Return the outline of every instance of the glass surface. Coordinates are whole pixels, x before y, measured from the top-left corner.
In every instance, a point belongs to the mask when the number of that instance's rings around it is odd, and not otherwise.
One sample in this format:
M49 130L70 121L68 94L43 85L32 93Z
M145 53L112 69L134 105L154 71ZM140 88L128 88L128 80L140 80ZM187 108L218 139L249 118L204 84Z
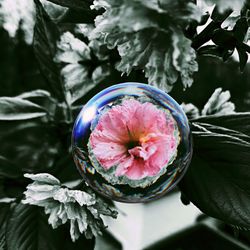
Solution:
M87 183L96 191L104 196L117 201L133 203L134 202L145 202L158 198L174 187L182 177L191 160L192 152L192 143L191 134L186 115L178 104L168 95L164 92L156 88L146 84L136 83L131 82L114 85L102 91L93 97L82 109L75 122L72 135L72 147L74 160L81 174Z

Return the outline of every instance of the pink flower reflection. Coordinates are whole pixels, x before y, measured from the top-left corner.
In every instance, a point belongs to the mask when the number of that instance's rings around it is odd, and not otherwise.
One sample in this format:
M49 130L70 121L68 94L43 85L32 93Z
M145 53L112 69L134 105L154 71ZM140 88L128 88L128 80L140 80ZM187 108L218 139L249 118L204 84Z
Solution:
M148 176L155 176L171 161L176 154L179 141L176 135L177 125L171 114L167 115L164 111L159 109L150 102L142 103L133 99L126 100L120 105L115 106L101 116L94 130L90 136L90 142L94 155L104 169L108 169L116 165L115 176L124 176L134 180L138 180Z

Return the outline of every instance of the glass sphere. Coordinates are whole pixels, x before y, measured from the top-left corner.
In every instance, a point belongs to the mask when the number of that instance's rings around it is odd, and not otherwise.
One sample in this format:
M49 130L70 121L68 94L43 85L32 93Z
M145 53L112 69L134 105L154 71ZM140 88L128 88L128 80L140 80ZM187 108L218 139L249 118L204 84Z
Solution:
M96 191L100 194L106 197L117 201L130 203L141 202L146 202L158 198L174 187L180 180L184 174L190 162L192 154L192 139L187 117L177 102L164 92L156 88L146 84L131 82L114 85L105 89L93 97L84 105L75 122L72 135L72 148L74 160L78 169L86 182Z

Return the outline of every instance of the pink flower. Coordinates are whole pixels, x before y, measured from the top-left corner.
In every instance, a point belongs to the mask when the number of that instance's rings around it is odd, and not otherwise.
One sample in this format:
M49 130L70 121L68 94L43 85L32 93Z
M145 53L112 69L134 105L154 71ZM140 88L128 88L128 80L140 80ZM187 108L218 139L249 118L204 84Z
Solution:
M111 167L116 166L115 176L127 176L129 179L138 180L148 176L155 176L165 167L176 154L179 141L176 132L177 126L175 121L170 113L168 114L151 103L148 102L142 103L133 99L123 101L121 105L115 106L101 116L95 128L90 136L90 144L96 158L104 169L108 170Z

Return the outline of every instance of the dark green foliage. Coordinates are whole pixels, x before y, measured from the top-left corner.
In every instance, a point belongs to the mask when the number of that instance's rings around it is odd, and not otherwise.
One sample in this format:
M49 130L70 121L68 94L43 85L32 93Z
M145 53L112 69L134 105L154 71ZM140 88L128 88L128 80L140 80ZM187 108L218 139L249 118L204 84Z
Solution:
M71 156L70 141L73 122L81 107L95 94L106 87L116 83L129 81L148 82L168 91L172 90L171 95L180 102L194 103L190 121L192 126L194 142L194 154L190 168L180 185L183 194L181 199L187 204L191 201L205 213L239 227L250 228L250 201L249 197L250 169L250 113L224 114L234 111L234 105L219 90L208 108L202 108L215 89L223 85L223 89L230 89L237 111L249 111L249 66L247 62L250 49L247 43L250 39L249 30L249 4L243 1L211 0L206 1L217 5L210 16L206 10L197 8L193 1L94 0L49 0L57 5L68 8L57 18L52 18L39 1L34 0L36 9L33 48L23 42L23 31L21 25L15 40L11 40L3 29L0 30L1 51L0 74L1 81L0 96L0 197L5 199L0 201L0 249L8 250L25 249L82 249L93 249L94 241L87 241L83 235L73 244L70 239L68 223L54 230L47 224L48 219L38 206L23 205L19 202L23 199L23 193L29 183L23 176L24 173L37 173L46 172L54 175L63 182L80 180ZM98 197L96 205L98 213L112 215L111 206ZM105 244L108 249L113 247L107 240L97 238L96 250ZM241 75L232 57L234 51L238 51ZM92 216L87 222L104 226ZM242 8L235 17L231 15L236 8ZM205 24L205 29L199 33L196 28ZM93 230L99 231L99 226L93 226ZM183 92L183 87L192 87ZM49 210L57 209L56 205Z
M72 243L70 239L67 234L68 228L64 227L59 230L54 230L48 225L46 215L45 217L44 213L41 208L34 206L19 204L14 204L11 209L11 211L5 209L6 206L1 207L1 216L4 216L7 211L9 212L8 216L7 221L5 220L6 225L1 223L1 229L5 226L4 230L1 231L0 237L5 230L3 241L6 250L25 250L29 249L36 250L42 250L47 249L52 250L56 250L60 249L65 250L79 249L80 246L87 250L93 249L94 241L92 240L87 240L82 237L75 243Z
M240 113L231 115L219 116L209 116L192 121L193 136L194 144L194 153L191 165L180 185L181 189L188 198L205 213L222 220L230 224L246 228L250 228L249 207L250 202L249 195L249 188L250 169L249 165L250 153L250 131L249 127L250 117L250 113Z
M34 35L33 42L34 52L36 56L40 66L41 71L47 79L47 80L54 95L61 101L65 100L65 96L64 87L62 83L61 84L60 70L56 64L53 61L56 51L56 43L60 36L59 30L55 23L51 20L47 13L44 10L40 2L36 0L36 24L34 30Z

